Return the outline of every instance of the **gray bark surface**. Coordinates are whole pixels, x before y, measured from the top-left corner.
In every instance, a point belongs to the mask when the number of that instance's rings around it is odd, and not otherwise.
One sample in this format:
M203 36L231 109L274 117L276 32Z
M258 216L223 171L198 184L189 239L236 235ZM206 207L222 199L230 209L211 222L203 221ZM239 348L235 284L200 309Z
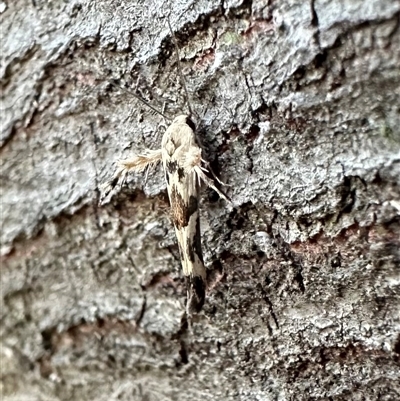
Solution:
M1 47L1 309L1 394L4 401L61 400L394 400L400 398L400 4L393 0L229 1L166 2L158 1L14 1L0 1ZM205 155L225 183L233 205L226 204L211 190L203 189L201 207L202 240L210 284L204 309L194 320L191 330L184 323L185 290L162 172L155 169L147 178L134 174L106 206L99 207L99 185L113 174L115 161L135 151L158 147L166 123L131 95L109 84L129 87L170 116L187 111L178 73L173 42L164 16L169 14L179 47L181 62Z

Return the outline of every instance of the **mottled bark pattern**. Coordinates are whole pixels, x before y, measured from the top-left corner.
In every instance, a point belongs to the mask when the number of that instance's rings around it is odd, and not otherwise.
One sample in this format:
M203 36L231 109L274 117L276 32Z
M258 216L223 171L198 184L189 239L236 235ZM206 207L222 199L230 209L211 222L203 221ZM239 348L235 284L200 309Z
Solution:
M226 1L167 2L55 1L0 1L1 51L1 252L1 392L4 401L60 400L221 400L400 400L400 27L400 2L396 0ZM170 14L192 105L198 116L194 119L205 156L227 187L234 206L228 206L209 189L202 190L200 209L204 263L209 270L206 302L189 327L184 323L186 286L180 269L179 252L168 210L165 179L161 169L150 171L147 181L139 175L129 177L127 185L106 206L98 208L98 186L112 175L114 161L135 151L158 148L165 123L134 98L110 85L111 80L132 88L171 117L187 112L177 70L173 42L165 20L158 17Z

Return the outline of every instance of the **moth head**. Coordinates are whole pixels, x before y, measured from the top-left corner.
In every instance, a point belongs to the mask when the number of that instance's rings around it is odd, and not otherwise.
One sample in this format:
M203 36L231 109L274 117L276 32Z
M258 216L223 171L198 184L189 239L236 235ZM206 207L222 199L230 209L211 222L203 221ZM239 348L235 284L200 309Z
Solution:
M189 126L192 130L193 131L195 131L196 128L194 123L192 119L187 115L179 115L181 116L177 116L173 121L173 124L185 124Z

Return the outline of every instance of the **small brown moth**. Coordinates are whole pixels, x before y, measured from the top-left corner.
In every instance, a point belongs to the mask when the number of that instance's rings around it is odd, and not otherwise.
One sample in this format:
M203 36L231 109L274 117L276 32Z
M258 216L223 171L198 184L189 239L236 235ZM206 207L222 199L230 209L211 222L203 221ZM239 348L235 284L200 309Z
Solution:
M163 135L160 149L154 150L147 150L141 154L134 155L128 159L119 161L117 170L112 179L101 186L102 191L101 202L118 186L123 184L129 172L142 172L147 168L154 166L162 161L175 231L178 243L181 262L187 285L187 313L190 317L194 312L199 312L204 304L206 287L206 270L204 265L201 244L200 222L199 215L199 197L201 181L213 189L224 199L229 202L226 196L215 186L213 181L206 174L208 165L202 157L202 150L196 139L195 132L195 126L189 115L180 115L175 118ZM180 70L181 77L186 96L188 101L187 91L184 80ZM176 50L179 70L179 56L176 41L173 35ZM212 173L214 177L220 184L225 185ZM191 109L188 102L189 111L191 115ZM172 29L168 22L171 33Z

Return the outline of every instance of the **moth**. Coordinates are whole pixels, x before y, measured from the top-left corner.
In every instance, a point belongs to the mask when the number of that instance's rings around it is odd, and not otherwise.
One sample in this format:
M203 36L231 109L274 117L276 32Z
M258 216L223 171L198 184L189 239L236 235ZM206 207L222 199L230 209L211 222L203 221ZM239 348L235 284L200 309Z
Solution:
M147 150L128 159L119 161L117 169L112 179L101 186L102 193L100 202L102 203L114 189L125 182L127 174L131 172L141 172L162 162L171 209L171 214L178 243L180 258L187 288L187 300L186 311L188 316L200 311L205 301L206 285L206 270L204 264L201 243L201 237L199 213L199 202L200 188L202 182L216 191L220 197L230 202L223 192L216 187L213 180L206 175L208 167L213 176L221 185L225 185L217 177L202 156L202 150L195 136L196 129L190 115L179 115L174 119L165 132L162 138L161 147L156 150ZM179 67L179 56L176 42L173 35ZM181 74L185 92L188 99L185 83ZM145 102L149 106L158 113L160 113ZM189 104L189 110L191 115L191 109ZM139 100L143 100L135 95Z

